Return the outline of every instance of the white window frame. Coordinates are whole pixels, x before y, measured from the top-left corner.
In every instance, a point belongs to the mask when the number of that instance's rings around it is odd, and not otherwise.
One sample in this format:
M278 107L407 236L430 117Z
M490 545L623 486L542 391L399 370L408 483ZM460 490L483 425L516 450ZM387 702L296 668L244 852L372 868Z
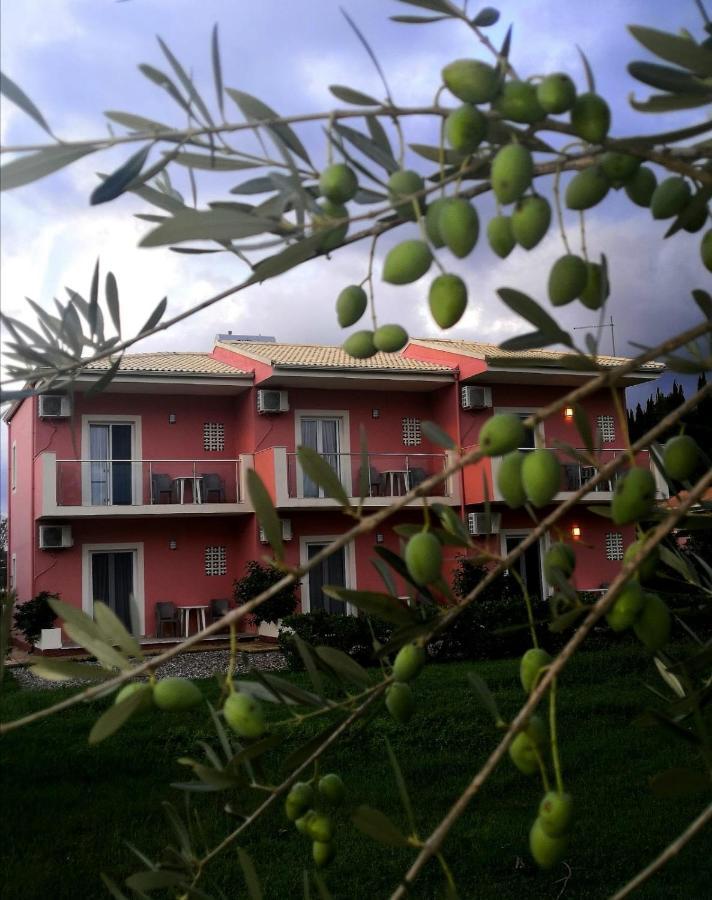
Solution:
M11 489L13 493L16 492L17 484L17 448L16 441L13 441L11 447Z
M544 575L544 561L546 553L550 545L550 539L548 532L538 539L538 543L540 567L540 579L542 591L542 600L546 599L553 594L554 590L552 586L548 584ZM534 529L520 528L511 528L509 529L500 530L500 552L503 558L507 555L506 542L507 537L528 537Z
M301 536L299 542L299 548L300 568L308 564L308 545L313 544L324 544L331 543L343 535L321 535ZM353 542L348 544L343 548L345 557L344 564L346 588L351 589L356 589L356 570L355 547ZM303 613L311 612L309 593L309 572L306 572L300 583L301 608ZM353 604L345 603L346 615L357 615L357 609Z
M348 460L348 466L342 465L340 460L341 480L348 496L352 496L351 462L350 457L351 450L350 439L350 414L348 410L329 410L323 409L311 410L299 409L294 412L295 434L295 448L301 445L301 423L303 418L336 418L339 422L339 456L346 456ZM297 488L297 497L303 499L309 499L303 497L303 474L297 460L296 466Z
M142 450L142 416L135 416L111 414L104 415L98 414L86 414L82 416L81 431L81 458L84 462L80 463L82 470L82 506L92 506L91 499L91 465L87 462L90 458L90 425L132 424L132 493L133 505L142 505L143 493L143 482L142 471L143 467Z
M139 630L137 636L143 636L147 635L146 628L145 591L144 584L144 542L138 542L125 543L82 544L82 610L93 619L94 613L93 608L91 558L93 553L104 553L133 551L133 603L131 611L132 627L138 626Z

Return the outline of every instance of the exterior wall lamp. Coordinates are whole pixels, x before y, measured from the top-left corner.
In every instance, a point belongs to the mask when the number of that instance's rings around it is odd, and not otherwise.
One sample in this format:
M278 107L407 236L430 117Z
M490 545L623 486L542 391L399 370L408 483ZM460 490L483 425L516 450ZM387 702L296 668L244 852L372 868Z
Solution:
M372 418L377 420L380 416L380 409L376 408L372 408Z
M574 411L573 407L569 406L567 406L564 410L564 415L565 419L569 420L573 419L574 415Z
M168 417L168 421L170 425L176 424L176 414L174 413L169 413Z
M169 540L168 545L170 550L176 550L177 548L177 544L176 540Z
M581 535L582 535L580 526L576 525L572 525L571 530L571 534L572 538L576 541L581 539Z

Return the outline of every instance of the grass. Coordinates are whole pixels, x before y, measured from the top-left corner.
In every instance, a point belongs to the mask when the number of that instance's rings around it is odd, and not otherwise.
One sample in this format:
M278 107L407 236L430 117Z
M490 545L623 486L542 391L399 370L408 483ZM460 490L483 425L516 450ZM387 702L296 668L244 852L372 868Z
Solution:
M558 898L606 897L655 856L703 808L704 797L660 801L649 794L648 779L661 769L696 762L690 751L662 731L637 728L630 723L649 699L641 678L655 679L650 662L636 649L580 654L567 669L559 691L559 726L566 785L576 799L576 822L566 866L544 873L535 869L527 854L527 836L541 793L539 782L520 775L506 759L451 833L444 851L463 898ZM141 867L125 845L126 838L155 860L170 839L159 802L169 800L181 808L186 798L169 783L186 777L175 760L184 753L198 756L197 739L217 742L203 710L173 718L163 713L138 717L98 748L89 748L85 737L104 702L75 708L6 736L0 743L0 865L3 899L108 897L98 878L102 870L119 881ZM428 666L416 683L418 712L408 727L399 727L381 712L326 757L324 769L339 772L347 784L352 802L376 805L405 830L406 824L384 747L384 736L391 740L413 798L420 832L425 836L442 817L494 745L496 733L489 717L477 704L464 676L474 663ZM337 829L337 856L324 876L336 900L368 900L388 896L413 857L413 851L382 847L354 830L343 815ZM267 899L301 897L302 870L311 866L308 842L286 821L280 806L249 833L242 845L252 856ZM693 898L708 896L712 866L709 835L702 835L640 892L646 898ZM504 715L511 715L522 701L514 661L475 665L495 693ZM210 846L239 821L224 812L227 795L191 795ZM233 848L214 862L201 886L209 892L219 886L229 898L246 896L245 885ZM68 689L29 693L11 689L0 696L0 719L11 719L65 696ZM437 864L430 863L412 895L421 898L442 896L443 877ZM208 697L217 693L213 681L201 683ZM296 682L306 684L305 675L292 675Z

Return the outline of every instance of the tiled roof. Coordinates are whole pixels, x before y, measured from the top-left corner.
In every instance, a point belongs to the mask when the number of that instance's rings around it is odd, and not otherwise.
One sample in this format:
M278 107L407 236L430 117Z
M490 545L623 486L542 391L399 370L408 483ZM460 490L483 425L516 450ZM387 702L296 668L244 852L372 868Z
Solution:
M359 369L379 371L412 371L446 373L452 372L452 368L447 365L407 358L399 354L377 353L368 359L357 359L349 356L340 346L292 344L260 343L243 341L235 342L223 342L217 341L216 346L253 358L276 367L298 367L324 369Z
M123 373L134 373L157 374L161 373L195 375L247 376L251 374L215 359L210 354L197 352L166 352L127 354L123 356L119 369ZM109 358L89 363L85 368L88 371L107 371L113 363Z
M492 362L504 362L515 359L527 359L533 362L540 361L541 363L562 361L566 362L567 353L563 351L555 351L539 349L534 349L518 351L511 351L500 349L497 345L481 342L451 339L434 339L425 338L411 340L415 345L453 352ZM596 359L603 366L611 367L625 363L630 360L625 357L600 356ZM657 371L664 368L663 364L655 362L648 362L640 365L639 369Z

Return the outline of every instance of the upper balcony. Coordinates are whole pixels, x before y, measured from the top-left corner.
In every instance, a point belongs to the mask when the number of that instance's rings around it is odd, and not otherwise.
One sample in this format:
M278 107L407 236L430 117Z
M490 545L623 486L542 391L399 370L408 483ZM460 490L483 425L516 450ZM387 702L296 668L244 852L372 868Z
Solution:
M357 506L362 489L364 494L363 505L373 507L390 505L394 498L403 496L430 476L444 470L449 461L449 453L416 453L369 452L367 465L362 459L361 454L343 453L321 454L336 473L352 503ZM303 471L296 454L281 447L274 447L255 453L254 467L269 489L277 508L335 508L339 503L329 496ZM457 479L447 478L429 491L427 495L449 505L460 503ZM421 502L418 498L409 504L417 505Z
M38 517L107 517L220 515L253 511L243 485L244 471L253 463L250 454L233 459L144 459L122 460L80 459L57 459L55 453L45 452L38 458L39 476L36 482L36 507Z

